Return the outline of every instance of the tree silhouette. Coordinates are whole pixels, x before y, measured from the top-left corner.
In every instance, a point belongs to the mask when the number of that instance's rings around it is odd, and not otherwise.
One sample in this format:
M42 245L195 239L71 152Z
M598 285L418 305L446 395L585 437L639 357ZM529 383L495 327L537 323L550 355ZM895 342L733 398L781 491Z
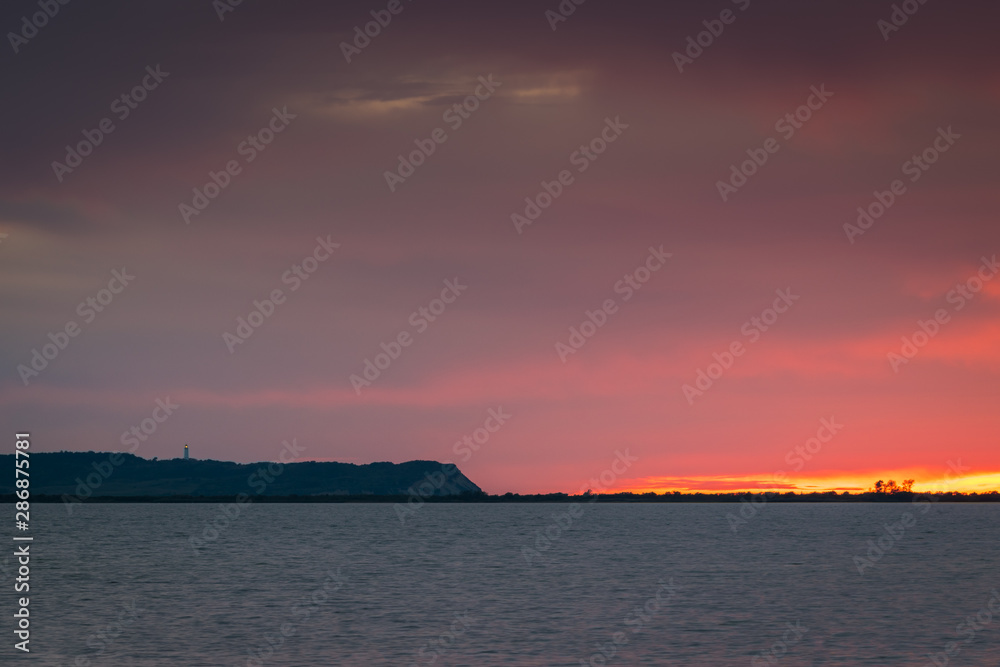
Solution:
M901 493L908 493L912 492L912 486L915 480L911 479L903 481L902 485L898 485L894 480L883 481L879 480L875 482L870 492L881 495Z

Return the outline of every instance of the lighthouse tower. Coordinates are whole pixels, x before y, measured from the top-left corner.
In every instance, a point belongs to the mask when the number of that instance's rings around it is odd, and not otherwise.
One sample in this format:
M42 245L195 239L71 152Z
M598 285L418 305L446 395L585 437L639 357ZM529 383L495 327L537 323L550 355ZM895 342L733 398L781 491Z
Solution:
M185 444L184 449L184 457L183 455L184 460L188 460L189 458L189 448L187 444Z

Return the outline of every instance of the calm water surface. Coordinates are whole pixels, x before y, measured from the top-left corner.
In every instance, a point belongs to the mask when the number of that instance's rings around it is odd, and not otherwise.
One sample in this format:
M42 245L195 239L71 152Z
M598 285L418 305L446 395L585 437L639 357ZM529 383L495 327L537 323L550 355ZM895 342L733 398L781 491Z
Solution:
M927 653L941 654L950 642L961 642L949 665L1000 665L1000 618L983 611L1000 585L1000 505L934 505L925 513L907 504L768 504L734 535L725 516L740 508L731 504L665 505L586 505L567 528L567 504L425 505L401 523L392 504L260 504L249 507L196 554L188 540L221 515L219 505L81 505L69 516L62 505L34 505L31 586L32 654L14 654L10 620L0 658L2 664L147 666L492 665L930 665ZM907 511L916 519L875 564L859 574L854 559ZM983 624L958 626L978 613ZM524 547L539 548L527 562ZM13 609L13 593L7 594L5 608ZM770 663L759 656L774 647Z

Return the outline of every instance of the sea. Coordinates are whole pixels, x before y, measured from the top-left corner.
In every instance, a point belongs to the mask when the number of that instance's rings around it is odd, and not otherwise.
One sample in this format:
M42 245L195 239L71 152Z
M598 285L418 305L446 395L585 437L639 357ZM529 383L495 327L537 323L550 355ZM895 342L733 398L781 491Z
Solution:
M756 505L724 503L618 504L593 503L415 504L32 504L29 593L12 591L18 567L10 545L0 557L6 630L0 665L232 667L360 665L442 666L553 665L831 666L835 665L1000 666L1000 504L896 503L761 503ZM30 654L17 650L13 611L18 597L30 596Z

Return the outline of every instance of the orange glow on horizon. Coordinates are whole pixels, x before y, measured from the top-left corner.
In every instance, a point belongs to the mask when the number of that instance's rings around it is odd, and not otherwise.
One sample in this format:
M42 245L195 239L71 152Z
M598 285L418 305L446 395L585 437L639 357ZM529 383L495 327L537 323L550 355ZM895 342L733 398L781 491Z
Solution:
M898 470L878 473L835 472L822 476L789 477L784 480L776 480L771 475L748 476L695 476L680 478L656 477L626 480L614 488L605 490L604 494L621 492L646 493L652 491L659 494L667 492L696 493L759 492L765 491L824 492L832 491L857 493L869 490L876 480L894 480L898 485L909 478L914 480L913 491L931 493L941 492L984 493L1000 490L1000 472L983 472L961 475L948 471L943 475L939 470L931 474L925 470Z

